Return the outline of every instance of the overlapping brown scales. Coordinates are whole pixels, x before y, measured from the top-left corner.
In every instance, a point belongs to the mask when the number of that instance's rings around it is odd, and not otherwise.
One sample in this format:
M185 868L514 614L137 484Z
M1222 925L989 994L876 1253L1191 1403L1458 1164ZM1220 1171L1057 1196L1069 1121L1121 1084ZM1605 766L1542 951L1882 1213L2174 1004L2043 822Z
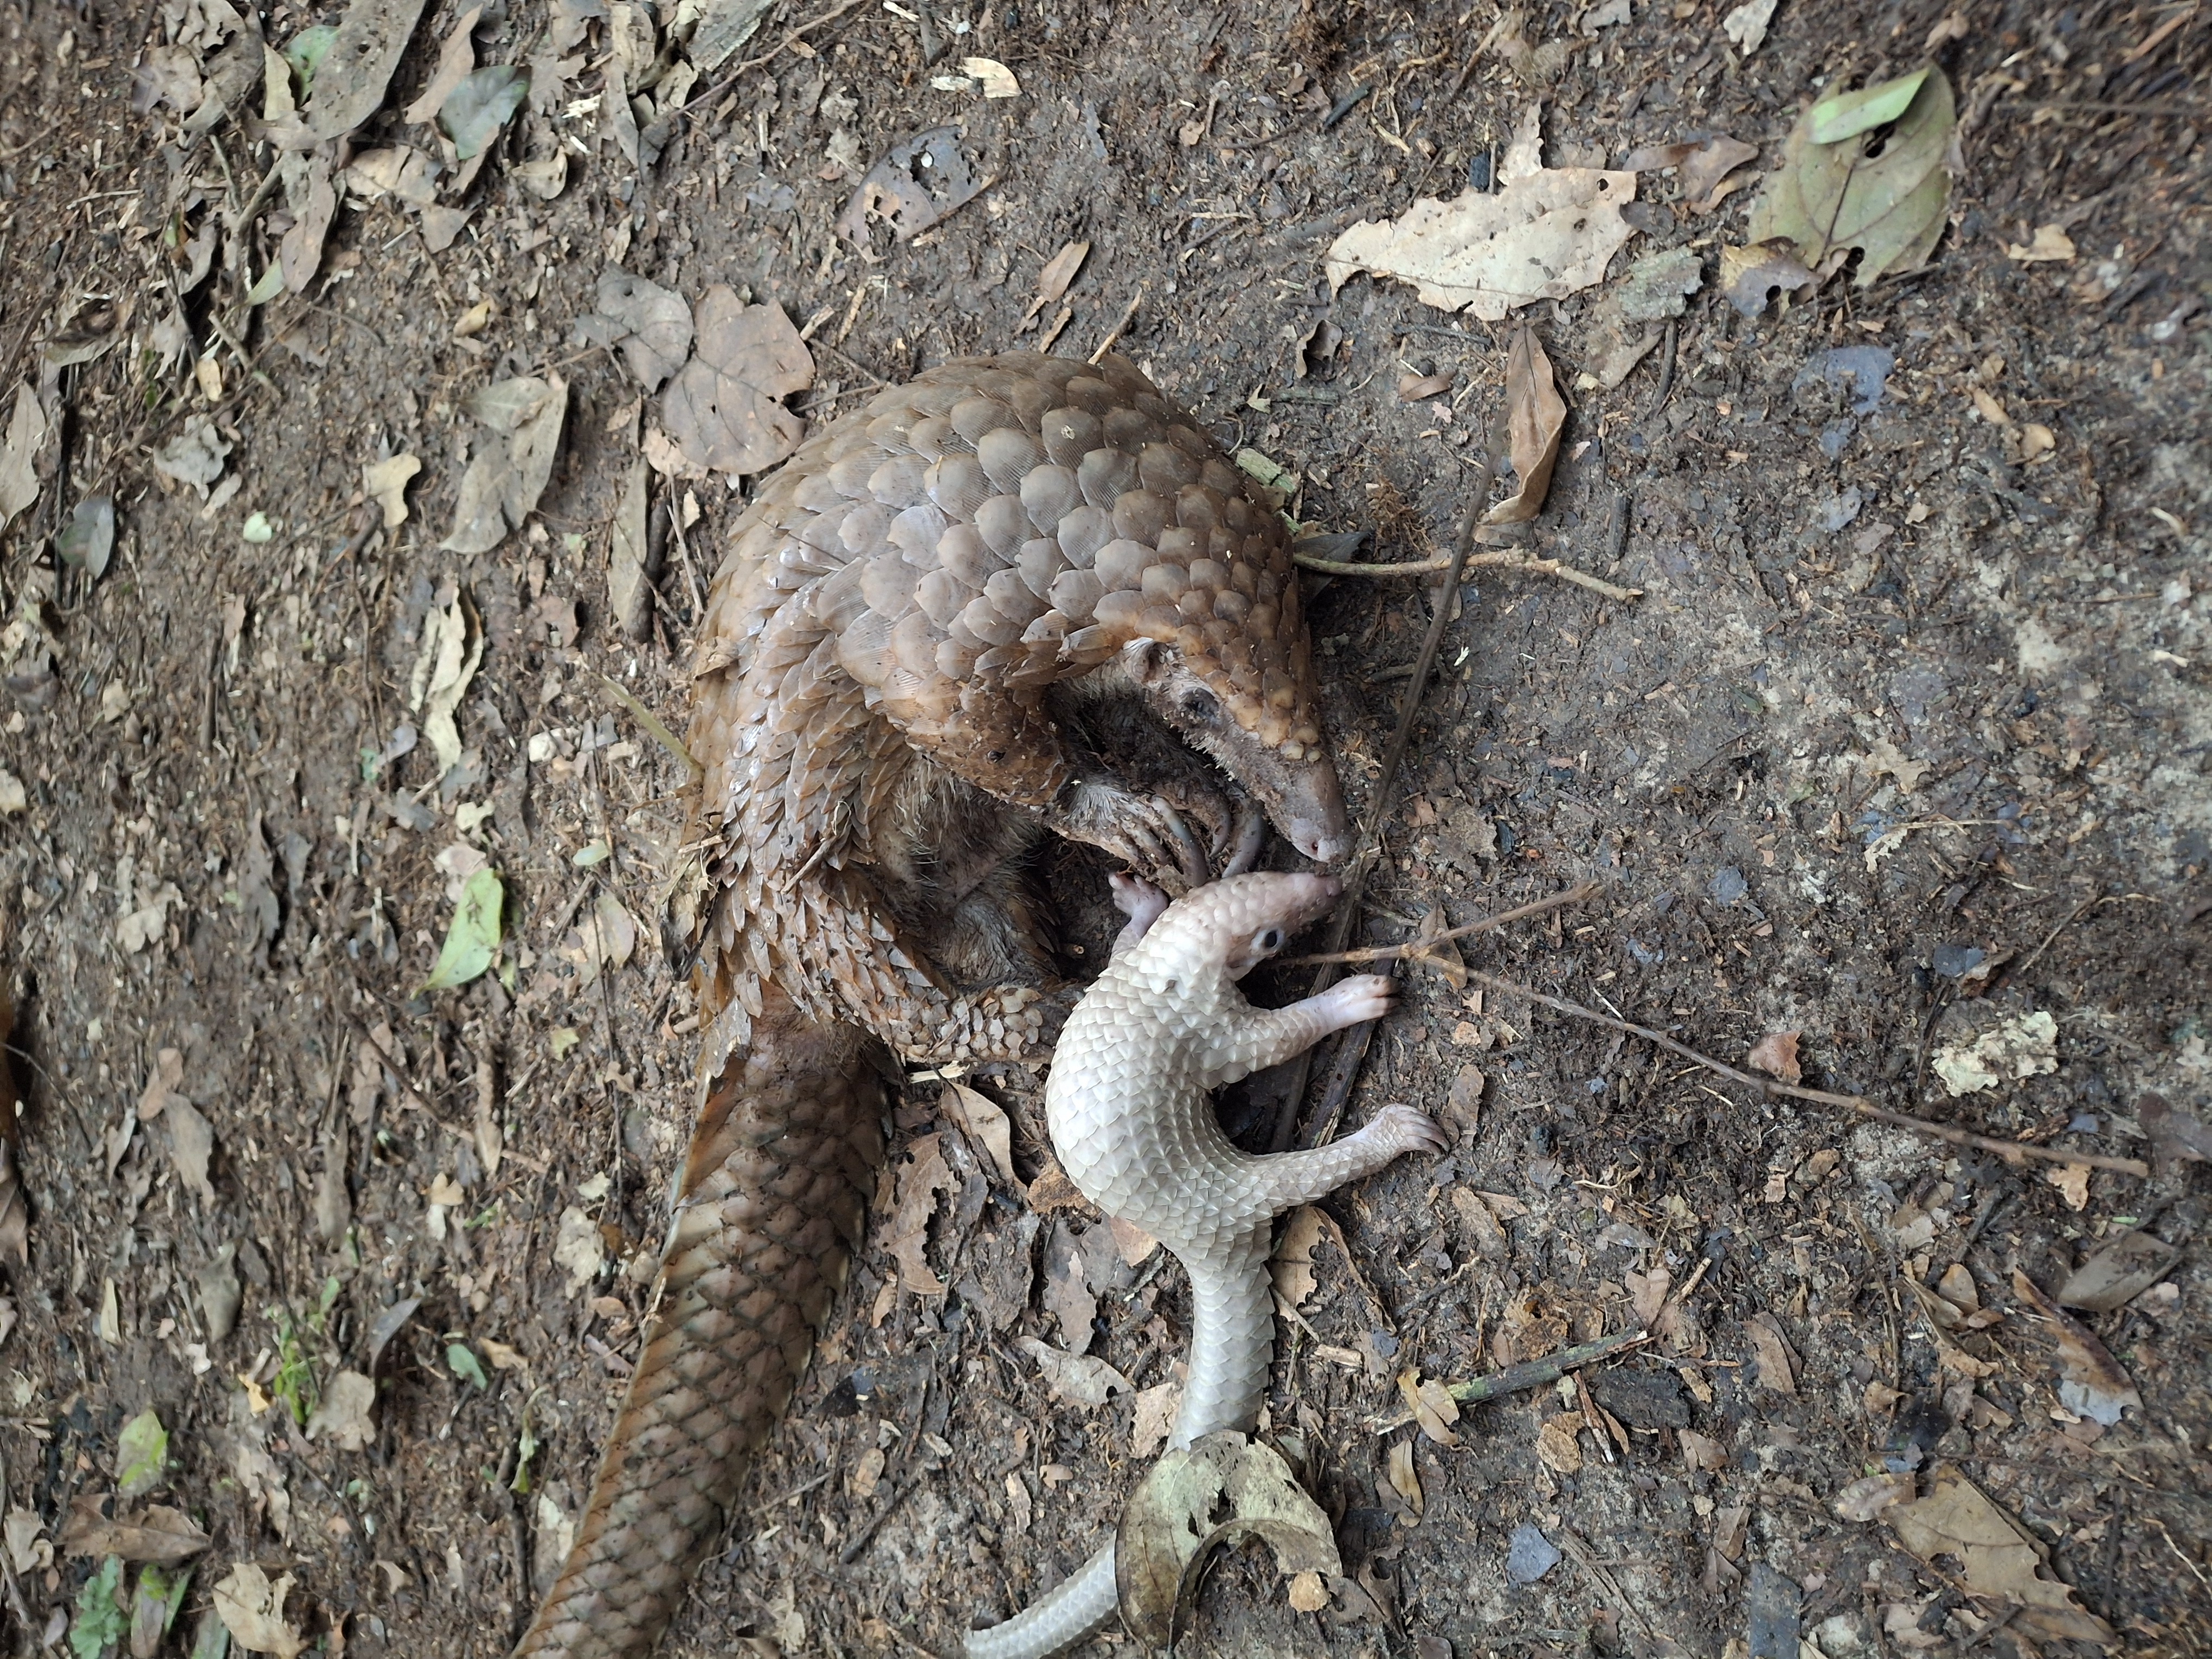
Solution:
M720 1079L702 1110L682 1181L662 1268L658 1317L634 1375L569 1560L518 1651L574 1659L629 1659L649 1644L680 1601L699 1555L718 1527L735 1473L781 1416L858 1243L880 1145L881 1089L856 1061L859 1036L849 1028L814 1027L775 1000L756 1019L757 1042Z

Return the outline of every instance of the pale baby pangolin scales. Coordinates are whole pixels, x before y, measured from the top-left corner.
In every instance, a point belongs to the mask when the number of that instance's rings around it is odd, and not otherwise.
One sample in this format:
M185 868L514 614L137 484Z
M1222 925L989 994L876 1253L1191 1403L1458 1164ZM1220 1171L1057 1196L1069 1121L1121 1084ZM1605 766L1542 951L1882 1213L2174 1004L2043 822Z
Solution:
M1162 911L1160 896L1136 882L1117 882L1117 897L1132 917L1108 967L1068 1018L1054 1054L1046 1096L1050 1138L1072 1182L1103 1211L1152 1233L1181 1261L1192 1282L1194 1333L1182 1406L1169 1445L1179 1449L1212 1431L1252 1427L1263 1399L1272 1356L1273 1304L1267 1264L1273 1218L1416 1149L1442 1151L1444 1139L1431 1119L1409 1107L1391 1105L1352 1137L1311 1151L1261 1157L1240 1151L1219 1128L1211 1091L1300 1053L1327 1035L1388 1011L1389 979L1361 975L1282 1010L1257 1010L1243 999L1236 981L1335 901L1340 885L1333 877L1256 872L1195 890ZM1003 1624L968 1636L968 1659L1039 1659L1065 1651L1102 1629L1115 1610L1115 1550L1110 1542L1043 1599Z

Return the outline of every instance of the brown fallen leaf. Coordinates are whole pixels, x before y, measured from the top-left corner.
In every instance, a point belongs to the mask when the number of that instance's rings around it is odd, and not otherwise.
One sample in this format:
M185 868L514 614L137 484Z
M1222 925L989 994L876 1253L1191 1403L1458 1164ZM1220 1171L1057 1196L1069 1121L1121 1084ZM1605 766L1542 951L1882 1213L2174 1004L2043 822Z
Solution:
M1043 1302L1046 1310L1054 1315L1058 1323L1060 1344L1070 1354L1085 1354L1094 1339L1097 1302L1086 1285L1083 1253L1074 1232L1066 1218L1056 1218L1048 1235L1045 1253Z
M1530 329L1523 327L1517 334L1509 353L1506 374L1506 394L1510 458L1519 484L1514 495L1492 507L1486 515L1485 522L1500 524L1523 522L1536 518L1543 505L1556 461L1567 407L1556 389L1551 362Z
M409 124L425 124L434 120L448 98L476 67L473 31L483 12L481 4L461 14L447 33L434 71L421 94L405 109L401 118Z
M1676 1431L1686 1464L1692 1470L1717 1471L1726 1467L1728 1461L1726 1451L1718 1440L1693 1430L1684 1428Z
M1436 1379L1423 1379L1416 1370L1407 1369L1399 1373L1396 1385L1423 1434L1436 1443L1454 1448L1461 1443L1452 1426L1460 1417L1459 1405L1442 1382Z
M1873 1475L1853 1481L1838 1492L1832 1507L1839 1519L1859 1522L1869 1521L1896 1503L1911 1498L1917 1481L1911 1474Z
M1774 1031L1761 1037L1751 1048L1745 1061L1749 1066L1795 1085L1803 1079L1797 1052L1802 1031Z
M1455 941L1439 937L1449 931L1449 919L1442 901L1431 892L1427 910L1416 930L1414 940L1406 952L1404 959L1434 969L1455 991L1464 991L1468 982L1468 971Z
M1386 1474L1389 1487L1405 1504L1409 1513L1408 1518L1417 1522L1424 1513L1425 1498L1413 1464L1413 1442L1402 1439L1390 1446L1386 1455Z
M479 424L474 448L459 486L453 527L441 547L468 555L491 551L533 511L550 477L559 447L568 402L568 383L550 374L544 377L513 377L481 388L466 398L465 406Z
M1536 1449L1542 1464L1556 1473L1566 1474L1578 1474L1583 1464L1578 1437L1584 1423L1579 1413L1562 1413L1547 1419L1540 1427Z
M1015 330L1018 334L1030 327L1045 307L1062 297L1081 269L1091 248L1091 242L1070 240L1041 270L1036 293Z
M2045 1638L2085 1642L2109 1649L2117 1642L2112 1628L2080 1606L2069 1584L2041 1576L2049 1561L2047 1548L1955 1468L1946 1465L1935 1472L1928 1494L1914 1502L1892 1504L1882 1514L1905 1548L1932 1565L1940 1556L1956 1559L1957 1572L1943 1572L1970 1595L2021 1609L2016 1618L2027 1633Z
M1054 1400L1092 1408L1104 1405L1113 1394L1133 1391L1126 1375L1102 1359L1069 1354L1036 1337L1023 1337L1015 1345L1031 1357L1046 1381L1049 1395Z
M1040 1215L1066 1208L1084 1216L1097 1218L1100 1213L1073 1184L1056 1160L1048 1159L1026 1188L1030 1209Z
M708 471L740 475L761 472L783 460L796 448L805 430L805 421L786 407L781 400L813 385L815 368L811 354L780 304L744 305L727 285L710 287L697 307L695 353L661 395L661 423L688 463Z
M2125 1407L2143 1408L2141 1396L2130 1376L2098 1339L2065 1312L2021 1269L2013 1271L2014 1291L2053 1325L2058 1342L2057 1362L2061 1379L2057 1394L2066 1408L2108 1427L2118 1423Z
M1011 1122L1004 1109L978 1091L957 1083L949 1083L941 1097L949 1115L969 1139L982 1150L1002 1178L1011 1185L1020 1187L1012 1161Z
M1720 250L1720 287L1731 303L1746 319L1762 316L1771 301L1779 295L1792 295L1816 285L1819 278L1797 256L1794 246L1784 238L1741 247L1724 246Z
M2147 1091L2137 1098L2136 1116L2152 1143L2154 1156L2163 1160L2212 1160L2212 1128L2208 1128L2200 1117L2186 1108L2172 1106L2162 1095Z
M2059 1192L2069 1208L2078 1212L2087 1209L2090 1170L2087 1164L2073 1163L2046 1169L2044 1172L2044 1180Z
M1276 1293L1292 1309L1304 1308L1316 1289L1317 1280L1313 1261L1313 1249L1324 1235L1321 1212L1312 1206L1302 1206L1293 1211L1285 1224L1270 1265Z
M1683 198L1696 214L1714 212L1728 196L1753 181L1749 179L1732 179L1728 175L1759 155L1758 147L1719 133L1700 143L1681 166L1678 177Z
M283 1605L295 1580L288 1572L271 1583L258 1565L240 1561L213 1590L214 1607L222 1624L240 1647L253 1652L275 1655L279 1659L294 1659L307 1645L296 1629L282 1617Z
M1324 261L1332 293L1360 270L1413 283L1420 302L1449 311L1468 310L1486 321L1501 321L1510 309L1547 298L1559 299L1601 281L1611 258L1633 234L1620 210L1636 198L1635 173L1584 167L1546 168L1541 161L1540 109L1532 102L1520 117L1499 167L1496 191L1467 191L1450 203L1419 198L1396 221L1358 222L1336 238Z
M1453 375L1445 372L1422 376L1408 373L1401 375L1396 386L1396 399L1401 405L1417 403L1437 398L1449 392L1453 383Z
M1770 1313L1761 1311L1745 1321L1744 1329L1751 1340L1757 1362L1758 1382L1763 1388L1794 1397L1796 1392L1795 1357L1777 1319Z
M2121 1234L2108 1241L2070 1273L2051 1298L2059 1304L2096 1313L2108 1312L2125 1304L2166 1275L2182 1255L2179 1246L2166 1243L2147 1231L2136 1231Z
M925 131L897 144L868 170L837 222L839 232L855 245L867 246L871 224L884 223L902 242L945 219L995 181L978 177L959 143L960 129L945 125Z
M1183 1385L1170 1381L1137 1392L1133 1400L1132 1455L1141 1460L1153 1456L1164 1445L1180 1409Z
M155 1504L142 1511L110 1521L100 1514L100 1499L97 1494L83 1494L76 1502L59 1536L64 1555L98 1558L113 1554L132 1562L171 1563L185 1559L210 1547L212 1540L185 1513L168 1505Z
M1502 1261L1510 1255L1510 1244L1492 1209L1480 1194L1466 1188L1455 1186L1451 1191L1451 1204L1460 1220L1462 1237L1487 1261Z
M919 1138L908 1145L906 1159L896 1171L894 1204L878 1231L878 1243L899 1264L901 1288L924 1295L943 1295L946 1287L927 1261L927 1227L934 1214L939 1195L956 1189L960 1183L943 1156L941 1137L934 1133Z
M1153 1651L1170 1647L1187 1617L1207 1563L1216 1547L1257 1537L1273 1550L1279 1571L1288 1578L1310 1573L1340 1579L1343 1568L1328 1516L1299 1486L1289 1468L1273 1449L1231 1431L1205 1437L1188 1448L1164 1455L1132 1496L1121 1516L1115 1541L1115 1575L1122 1618L1139 1641ZM1304 1600L1311 1600L1312 1581L1307 1580Z
M1117 1217L1108 1218L1109 1231L1122 1262L1132 1270L1142 1267L1160 1247L1158 1240L1133 1224Z

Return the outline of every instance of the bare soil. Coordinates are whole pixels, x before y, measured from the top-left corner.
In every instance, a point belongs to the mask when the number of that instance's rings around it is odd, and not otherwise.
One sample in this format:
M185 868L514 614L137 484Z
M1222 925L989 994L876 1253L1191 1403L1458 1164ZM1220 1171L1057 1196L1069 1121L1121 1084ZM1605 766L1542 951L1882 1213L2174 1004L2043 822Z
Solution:
M641 173L580 119L568 185L550 202L525 193L495 156L461 236L431 253L395 200L341 206L320 278L247 322L252 374L212 337L275 253L265 223L187 307L182 362L161 362L167 222L180 173L233 207L270 162L226 125L190 151L131 91L161 7L13 3L0 9L0 384L37 380L39 354L65 323L128 306L119 344L63 373L58 465L0 539L10 619L28 619L53 652L50 677L12 631L0 761L25 807L0 819L27 1257L0 1262L0 1456L10 1516L0 1640L39 1651L99 1564L58 1540L75 1507L176 1505L210 1547L162 1650L188 1651L215 1585L236 1563L294 1579L286 1613L314 1642L356 1654L504 1653L559 1558L636 1343L665 1194L687 1128L694 1009L650 938L684 775L600 686L608 675L680 729L684 643L740 495L696 487L701 516L642 646L612 627L605 591L639 392L619 362L577 339L609 252L694 301L716 282L813 324L815 421L939 359L1035 343L1018 329L1042 267L1071 238L1091 244L1058 350L1117 345L1234 447L1257 448L1302 477L1304 521L1376 531L1376 557L1443 550L1503 378L1505 332L1361 276L1331 295L1320 258L1353 219L1453 194L1535 94L1494 52L1490 6L1184 9L1152 3L860 8L696 109ZM2001 1139L2148 1161L2149 1176L2013 1162L1807 1103L1761 1099L1629 1037L1407 969L1352 1119L1387 1100L1443 1114L1457 1140L1325 1206L1350 1258L1325 1243L1302 1323L1283 1327L1270 1431L1301 1461L1370 1605L1297 1614L1256 1546L1215 1570L1183 1650L1207 1655L2073 1651L1910 1553L1882 1521L1838 1516L1849 1483L1890 1467L1960 1469L2048 1549L2048 1571L2112 1626L2121 1651L2212 1652L2206 1487L2210 1180L2180 1142L2145 1131L2207 1110L2212 927L2212 211L2204 18L2186 8L1968 5L1939 52L1966 113L1950 228L1923 270L1745 320L1711 280L1753 191L1699 215L1647 173L1630 253L1692 246L1709 280L1667 338L1617 389L1572 389L1597 347L1594 294L1528 312L1573 406L1537 549L1641 592L1631 604L1536 575L1479 571L1458 595L1370 889L1370 937L1401 939L1431 905L1457 922L1595 878L1605 896L1464 948L1468 961L1741 1061L1759 1038L1801 1032L1807 1081ZM1092 1351L1139 1390L1169 1381L1188 1332L1180 1276L1085 1251L1074 1211L1033 1218L945 1123L934 1082L905 1090L894 1143L938 1133L954 1178L933 1226L946 1295L884 1293L890 1259L872 1240L790 1416L663 1650L725 1654L748 1633L792 1655L947 1652L975 1618L1027 1602L1104 1537L1142 1462L1129 1394L1091 1410L1049 1398L1022 1336L1068 1340L1045 1293L1091 1267ZM1547 155L1618 162L1626 150L1724 130L1778 160L1796 113L1823 85L1919 63L1944 7L1787 0L1753 57L1710 2L1534 5L1529 41L1575 43L1544 92ZM1412 582L1316 583L1310 611L1354 811L1364 811L1431 599ZM461 404L503 374L558 369L570 388L566 434L526 532L477 556L441 552L473 427ZM2016 1291L2137 1224L2188 1248L2160 1288L2084 1316L2142 1397L2110 1426L2067 1409L2051 1329ZM861 252L835 228L855 178L824 161L840 128L862 163L949 122L993 182L940 227ZM1407 1370L1449 1382L1625 1328L1662 1308L1655 1340L1571 1389L1469 1409L1453 1444L1386 1426ZM425 615L465 594L480 615L463 770L442 791L427 746L375 765L407 708ZM473 845L507 892L512 986L420 994L453 912L446 850ZM196 410L191 359L212 349L240 489L213 514L149 465ZM1954 1098L1930 1057L2020 1015L2054 1017L2057 1069ZM357 1450L290 1413L348 1370L376 1379L374 1430ZM1056 854L1073 969L1103 945L1103 866ZM411 452L411 518L353 540L364 463ZM96 583L52 548L84 496L112 493L119 530ZM1848 344L1894 354L1879 409L1858 415L1814 361ZM113 1498L124 1424L152 1409L172 1462L150 1492ZM627 966L580 969L580 925L611 895L644 930ZM453 0L431 6L362 145L429 80ZM1930 1289L1959 1263L2000 1319L1937 1338ZM158 1076L212 1131L207 1191L185 1176ZM526 61L547 22L518 0L477 39L486 61ZM1036 1079L998 1076L1024 1175L1043 1157ZM972 52L1009 65L1018 98L931 86ZM2056 439L2027 464L1977 390ZM1274 1104L1262 1079L1224 1109L1263 1145ZM2045 224L2065 228L2075 258L2007 257ZM1534 1526L1558 1563L1528 1582L1508 1571ZM278 43L338 9L263 9ZM1453 377L1443 397L1401 405L1401 376ZM1419 1507L1388 1477L1409 1437ZM786 6L748 51L817 15Z

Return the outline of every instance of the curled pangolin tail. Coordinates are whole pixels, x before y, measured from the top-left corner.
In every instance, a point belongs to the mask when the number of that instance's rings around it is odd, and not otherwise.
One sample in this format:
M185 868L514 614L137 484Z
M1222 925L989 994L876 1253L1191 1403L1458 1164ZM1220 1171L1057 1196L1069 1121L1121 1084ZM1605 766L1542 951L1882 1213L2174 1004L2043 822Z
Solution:
M745 1051L732 1058L702 1106L686 1159L642 1352L609 1440L569 1558L516 1651L530 1659L636 1659L648 1651L679 1605L697 1561L720 1527L749 1457L764 1441L795 1390L860 1238L874 1171L880 1163L882 1090L866 1065L856 1030L808 1023L771 989Z

